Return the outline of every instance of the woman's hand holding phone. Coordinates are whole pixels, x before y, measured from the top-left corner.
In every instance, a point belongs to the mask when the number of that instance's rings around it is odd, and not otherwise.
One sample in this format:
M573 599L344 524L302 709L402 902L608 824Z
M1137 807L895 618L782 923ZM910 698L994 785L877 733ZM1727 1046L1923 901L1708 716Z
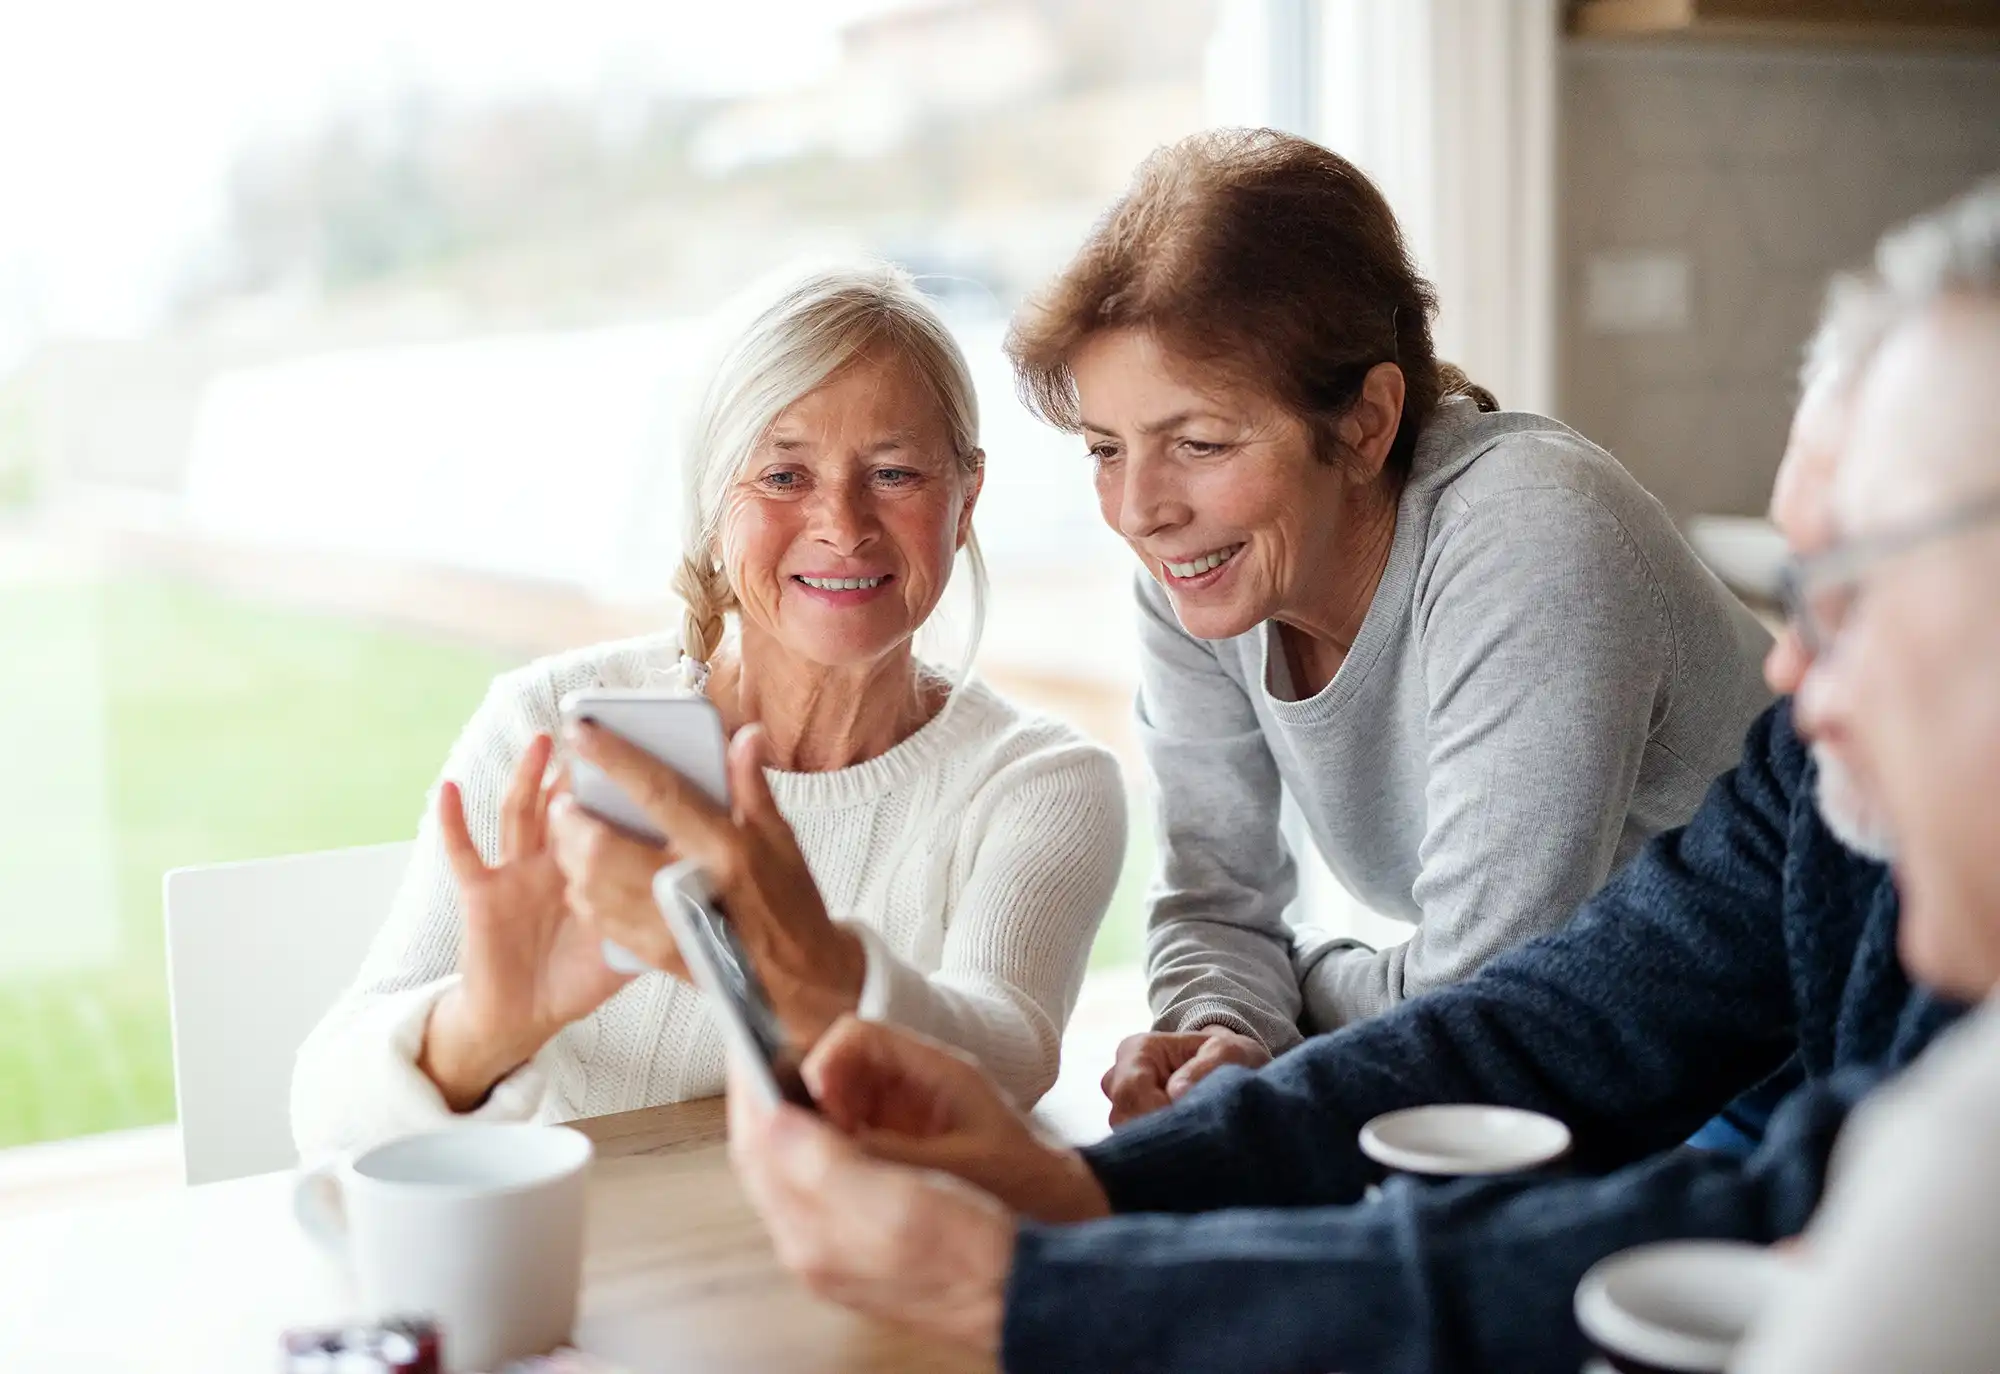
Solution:
M545 788L542 781L553 751L549 737L538 735L521 757L500 808L501 835L498 861L489 867L470 836L458 785L446 782L437 796L437 823L461 896L466 921L460 957L461 982L433 1007L419 1063L456 1112L475 1107L498 1081L530 1058L563 1027L593 1012L631 979L606 967L601 956L601 934L565 901L565 879L550 841L549 810L564 795L561 783Z
M762 728L746 725L729 744L727 761L731 806L721 807L692 782L609 730L582 720L566 731L567 746L605 772L674 845L666 851L626 837L573 804L559 806L553 819L559 862L568 878L571 901L587 908L590 924L649 963L670 938L651 891L652 876L677 857L696 861L728 913L732 929L751 957L790 1039L809 1047L837 1018L857 1007L867 964L859 938L832 923L791 827L780 814L764 777Z
M661 918L652 893L653 876L677 859L676 850L633 838L588 812L569 795L556 797L550 810L550 828L557 864L564 877L564 898L578 918L602 937L601 941L609 941L631 954L640 964L689 982L689 974L671 932ZM652 767L664 767L648 759Z

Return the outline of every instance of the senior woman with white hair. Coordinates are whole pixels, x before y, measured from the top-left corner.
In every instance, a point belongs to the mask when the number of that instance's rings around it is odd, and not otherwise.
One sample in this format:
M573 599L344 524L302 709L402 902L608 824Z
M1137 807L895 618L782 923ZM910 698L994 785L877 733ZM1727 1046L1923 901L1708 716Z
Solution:
M961 351L905 272L873 265L817 273L795 283L737 334L706 389L688 456L689 534L675 586L687 606L681 631L565 652L499 677L451 752L395 903L356 980L301 1047L292 1087L293 1131L302 1151L351 1146L453 1118L563 1120L714 1094L724 1087L722 1041L696 990L676 977L620 975L603 964L600 939L614 935L656 968L684 971L650 900L649 879L668 857L586 816L548 774L561 697L580 687L672 687L708 695L730 733L738 808L775 805L824 899L803 916L747 908L731 913L790 1033L803 1044L846 1011L913 1027L973 1054L1025 1105L1049 1088L1093 936L1116 883L1124 844L1123 793L1115 760L1066 726L1022 712L964 671L955 682L917 657L912 639L936 609L963 550L982 611L985 583L970 519L984 476L974 389Z

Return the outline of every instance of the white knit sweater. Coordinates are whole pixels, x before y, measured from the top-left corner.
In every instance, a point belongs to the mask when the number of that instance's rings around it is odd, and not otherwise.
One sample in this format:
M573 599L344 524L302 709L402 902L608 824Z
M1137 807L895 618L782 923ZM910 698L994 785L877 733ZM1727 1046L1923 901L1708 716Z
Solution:
M912 1028L970 1051L1022 1104L1032 1103L1055 1081L1062 1031L1076 999L1092 939L1119 877L1125 834L1123 788L1114 758L1063 724L1021 713L976 679L959 690L951 708L881 757L824 774L766 771L779 807L793 827L830 912L862 935L868 958L860 1014ZM431 1006L454 982L462 923L459 896L431 808L426 809L408 872L357 979L300 1048L292 1086L292 1123L302 1154L353 1147L454 1119L416 1059ZM660 973L629 984L591 1016L566 1028L471 1115L480 1119L562 1121L715 1094L724 1086L722 1039L699 992ZM592 647L538 661L499 678L453 748L442 777L459 783L472 836L490 862L498 849L498 806L516 761L535 735L558 730L560 697L580 687L675 687L678 639L665 635Z

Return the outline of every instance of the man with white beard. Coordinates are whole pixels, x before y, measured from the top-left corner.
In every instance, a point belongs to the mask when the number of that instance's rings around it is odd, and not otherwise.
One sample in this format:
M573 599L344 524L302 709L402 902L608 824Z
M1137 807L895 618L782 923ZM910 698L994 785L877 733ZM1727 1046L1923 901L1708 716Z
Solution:
M1832 507L1838 540L1793 573L1823 652L1800 687L1798 708L1829 758L1867 778L1883 819L1898 835L1896 868L1904 899L1899 945L1903 964L1924 984L1981 1004L1978 1013L1935 1046L1905 1078L1861 1111L1842 1140L1828 1202L1808 1234L1803 1274L1740 1359L1744 1374L1935 1374L1999 1368L2000 1364L2000 1061L2000 811L1992 800L2000 769L2000 419L1990 395L2000 372L2000 180L1915 228L1884 249L1877 307L1891 323L1858 395Z
M1863 287L1857 279L1843 279L1830 294L1827 319L1813 343L1803 396L1795 413L1786 455L1775 481L1771 507L1773 518L1794 550L1806 551L1826 543L1835 459L1841 449L1857 373L1873 332L1867 311L1858 304ZM1889 864L1894 850L1877 808L1853 776L1841 755L1806 732L1813 773L1813 795L1820 821L1846 849L1876 863ZM1796 1059L1733 1102L1689 1139L1692 1145L1746 1156L1759 1144L1777 1105L1803 1082L1803 1071ZM1812 656L1793 625L1776 638L1766 661L1766 678L1781 694L1795 691L1812 666Z
M1865 288L1855 281L1836 289L1808 371L1808 385L1795 415L1786 457L1774 485L1771 513L1794 551L1809 555L1832 540L1832 496L1836 483L1836 465L1855 400L1856 380L1871 334L1870 315L1859 299ZM1829 830L1850 850L1878 863L1894 859L1893 844L1879 807L1856 779L1841 753L1808 733L1818 811ZM1812 669L1814 653L1795 623L1776 638L1766 663L1766 678L1780 693L1795 693Z

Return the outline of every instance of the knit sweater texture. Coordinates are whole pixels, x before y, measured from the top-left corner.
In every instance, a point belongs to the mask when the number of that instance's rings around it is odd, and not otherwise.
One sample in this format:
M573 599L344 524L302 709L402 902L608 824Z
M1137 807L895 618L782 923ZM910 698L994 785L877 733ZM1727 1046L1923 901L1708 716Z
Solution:
M831 915L861 935L868 960L860 1014L914 1029L968 1051L1022 1104L1032 1104L1055 1080L1062 1032L1075 1002L1094 935L1119 877L1125 834L1124 795L1116 760L1066 725L1020 711L976 679L959 688L950 707L883 756L828 773L765 771L779 808L792 826ZM293 1132L303 1153L350 1147L452 1119L440 1093L415 1064L431 1005L455 982L463 912L432 807L426 807L408 872L356 980L300 1048L292 1089ZM661 973L632 982L590 1016L566 1028L471 1115L481 1119L561 1121L717 1094L724 1088L723 1040L701 993ZM558 732L560 698L581 687L677 687L678 638L665 635L592 647L541 660L499 677L452 750L441 777L459 783L473 840L491 863L498 851L500 803L515 764L536 734Z
M1022 1225L1008 1288L1002 1350L1007 1369L1295 1374L1534 1374L1579 1368L1586 1354L1569 1309L1576 1282L1592 1263L1632 1244L1701 1235L1766 1242L1799 1232L1820 1197L1832 1141L1852 1104L1882 1078L1913 1059L1961 1010L1911 986L1896 958L1897 899L1887 869L1844 850L1818 817L1810 758L1782 701L1752 726L1739 767L1718 781L1689 825L1655 839L1561 930L1498 957L1472 978L1301 1046L1258 1073L1221 1069L1172 1108L1141 1119L1084 1153L1120 1216L1078 1226ZM1356 1142L1362 1124L1385 1111L1438 1102L1506 1103L1555 1115L1574 1131L1576 1176L1552 1181L1387 1182L1378 1201L1356 1205L1374 1174ZM1676 1146L1699 1123L1796 1054L1808 1081L1778 1109L1763 1145L1748 1160Z

